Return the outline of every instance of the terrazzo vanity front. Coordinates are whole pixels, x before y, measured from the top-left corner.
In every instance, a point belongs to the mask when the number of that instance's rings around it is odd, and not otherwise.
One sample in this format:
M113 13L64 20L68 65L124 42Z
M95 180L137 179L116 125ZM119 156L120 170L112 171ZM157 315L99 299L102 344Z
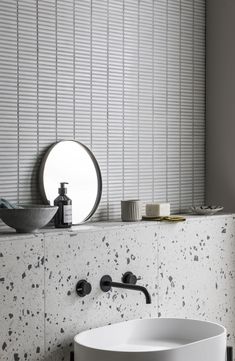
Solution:
M0 237L0 315L1 319L0 336L0 359L4 361L13 360L23 360L68 361L70 352L73 348L73 337L80 331L117 322L139 318L166 317L192 318L217 322L223 324L228 330L228 344L235 345L235 287L234 283L235 261L235 214L200 217L188 217L186 222L177 224L146 222L134 223L109 222L105 223L91 223L68 230L48 230L32 235L22 235L1 232ZM138 283L148 288L153 302L147 306L142 294L118 289L105 293L100 290L99 285L100 278L105 274L109 274L117 281L121 281L122 274L127 271L131 271L141 278ZM86 279L92 284L92 292L84 298L79 298L74 290L78 279Z

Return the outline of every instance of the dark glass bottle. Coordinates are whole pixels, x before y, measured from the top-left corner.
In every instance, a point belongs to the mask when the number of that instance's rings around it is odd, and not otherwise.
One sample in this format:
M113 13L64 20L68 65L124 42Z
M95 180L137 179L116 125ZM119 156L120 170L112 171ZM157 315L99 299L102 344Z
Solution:
M70 228L72 225L72 200L66 195L67 191L67 188L65 188L65 184L69 184L66 182L61 182L60 184L60 188L58 189L59 193L59 195L54 201L54 206L58 206L58 210L54 218L54 223L56 228Z

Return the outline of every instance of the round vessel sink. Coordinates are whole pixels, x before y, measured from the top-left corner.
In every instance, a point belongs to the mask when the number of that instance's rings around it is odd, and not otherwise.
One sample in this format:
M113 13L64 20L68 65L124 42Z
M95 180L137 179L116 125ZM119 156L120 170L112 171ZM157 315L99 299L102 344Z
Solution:
M218 324L209 322L186 319L160 318L134 320L115 324L94 329L82 332L74 337L75 350L75 361L226 361L226 329L222 326Z

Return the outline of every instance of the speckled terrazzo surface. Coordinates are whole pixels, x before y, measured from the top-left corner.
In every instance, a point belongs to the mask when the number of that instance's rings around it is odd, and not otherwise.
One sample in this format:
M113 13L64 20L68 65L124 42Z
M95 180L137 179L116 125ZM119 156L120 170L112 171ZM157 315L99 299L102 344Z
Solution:
M155 225L157 226L161 223L157 222L148 221L134 222L123 222L116 220L117 221L101 222L88 222L80 225L74 226L68 229L57 229L49 227L48 228L44 228L33 234L24 234L16 233L12 228L6 227L0 230L0 242L3 241L9 240L11 241L15 239L17 240L23 238L42 237L47 234L48 235L50 234L54 236L57 235L76 233L83 233L101 231L108 231L112 229L121 228L128 228L145 227L151 225ZM231 218L235 217L235 214L226 214L221 212L211 216L189 215L182 215L186 218L186 222L184 224L189 222L201 220L210 220L222 218Z
M106 223L90 223L67 230L45 230L34 235L18 235L12 232L0 234L0 317L1 321L0 334L0 361L21 360L69 361L69 354L73 346L73 336L82 330L124 320L145 317L187 317L215 321L223 324L227 328L229 343L234 345L235 335L235 287L234 283L235 261L235 215L218 215L203 217L188 217L187 222L174 224L149 222L133 223L110 222ZM146 305L142 294L128 291L114 290L106 294L99 290L99 279L105 274L110 274L115 281L120 281L123 273L129 270L137 274L141 279L137 282L146 286L152 295L152 305ZM76 281L86 278L92 285L91 295L80 299L75 293Z

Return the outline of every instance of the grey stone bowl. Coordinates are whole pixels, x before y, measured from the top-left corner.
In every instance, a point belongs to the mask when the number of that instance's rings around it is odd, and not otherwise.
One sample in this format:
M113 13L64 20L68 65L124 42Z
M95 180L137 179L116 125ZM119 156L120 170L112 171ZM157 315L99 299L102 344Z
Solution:
M10 209L6 208L0 208L0 217L4 223L10 227L15 228L16 232L23 233L30 233L34 232L48 224L51 220L57 211L58 207L57 206L37 205L21 205L21 208Z

